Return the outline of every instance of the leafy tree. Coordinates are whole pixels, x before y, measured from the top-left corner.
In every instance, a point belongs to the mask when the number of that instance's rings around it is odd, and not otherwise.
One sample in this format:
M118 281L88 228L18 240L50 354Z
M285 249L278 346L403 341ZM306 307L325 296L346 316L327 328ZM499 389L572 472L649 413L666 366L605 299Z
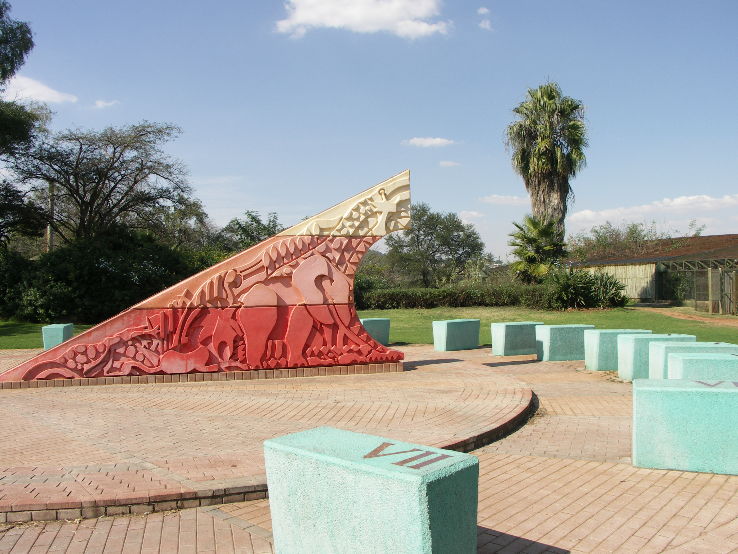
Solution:
M29 200L19 191L8 182L2 181L0 185L0 245L7 246L7 241L12 233L18 233L24 235L40 235L45 227L46 217L44 210Z
M584 107L580 101L563 95L558 84L549 82L535 89L528 89L527 98L512 111L520 118L507 127L507 146L512 149L512 160L515 170L522 176L530 198L534 217L542 221L553 220L562 232L569 202L573 193L569 182L585 164L584 149L587 145L586 130L583 118Z
M573 258L581 261L590 260L600 260L615 257L629 257L636 258L646 256L654 247L657 242L659 250L664 251L682 246L686 237L700 236L705 226L698 226L694 220L689 223L689 229L686 234L676 230L670 231L659 230L655 222L648 224L641 222L624 223L618 226L614 225L610 222L595 226L588 230L569 237L568 244Z
M11 8L10 4L4 0L0 0L0 92L5 90L7 82L25 62L26 57L34 45L31 29L27 23L11 19L9 15ZM5 100L0 100L0 156L12 155L17 153L18 149L29 144L43 118L42 110L35 109L16 102Z
M512 223L517 230L510 234L511 239L508 244L514 248L512 254L518 259L511 264L511 268L518 279L529 284L542 282L555 266L557 262L567 255L561 232L560 232L554 220L543 220L527 215L521 223Z
M19 304L15 316L21 319L33 321L53 321L62 319L93 323L109 317L194 273L183 254L157 242L150 235L130 231L124 228L115 228L90 239L78 239L41 256L20 281L25 282L21 288Z
M0 0L0 81L4 82L11 78L23 64L27 55L34 46L32 31L27 23L14 20L8 16L12 6L5 0Z
M218 238L219 243L225 250L234 251L238 251L246 249L286 229L280 222L276 213L270 212L264 221L258 211L249 210L244 213L243 219L236 218L232 219L220 232Z
M143 122L138 124L98 131L70 130L46 137L20 156L10 161L9 167L17 181L36 193L39 199L47 201L50 189L56 207L50 221L52 229L66 242L76 239L88 239L106 233L117 225L125 224L134 228L143 228L155 221L163 206L180 206L190 193L184 166L164 153L161 145L179 135L180 129L174 125Z
M198 250L212 246L218 229L210 220L200 200L183 195L171 204L157 206L150 211L146 229L162 243L179 250Z
M463 223L456 214L433 212L427 204L421 203L411 206L412 227L408 230L390 235L385 239L388 248L387 260L391 268L407 276L411 282L420 283L425 287L435 286L450 282L462 274L464 267L470 260L481 257L484 252L484 245L473 225Z

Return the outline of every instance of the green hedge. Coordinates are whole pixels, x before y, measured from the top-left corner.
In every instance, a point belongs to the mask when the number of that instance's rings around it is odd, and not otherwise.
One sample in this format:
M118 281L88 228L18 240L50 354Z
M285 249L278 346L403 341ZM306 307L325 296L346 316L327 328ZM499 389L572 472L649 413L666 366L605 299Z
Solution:
M434 289L428 288L388 289L377 289L364 292L356 302L359 309L432 308L441 306L448 307L497 306L524 305L533 308L548 308L548 294L543 286L535 286L511 284L485 287L451 287Z
M520 283L507 283L485 286L458 286L442 288L371 289L367 290L357 287L356 302L358 309L393 309L416 308L493 306L506 306L517 305L533 309L605 308L625 305L626 299L622 293L624 286L608 274L592 274L579 270L560 270L553 273L544 283L536 285L528 285Z

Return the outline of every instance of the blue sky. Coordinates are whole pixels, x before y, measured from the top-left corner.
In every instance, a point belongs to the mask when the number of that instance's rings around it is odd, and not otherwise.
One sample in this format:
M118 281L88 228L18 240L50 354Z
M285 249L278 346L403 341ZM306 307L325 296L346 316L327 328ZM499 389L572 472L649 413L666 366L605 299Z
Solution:
M505 127L513 120L511 109L524 98L526 90L550 79L585 104L589 134L588 165L572 183L576 196L567 225L574 232L607 221L654 221L663 228L685 230L693 218L710 234L738 232L738 1L563 1L317 0L197 2L186 0L73 1L11 0L13 18L30 21L37 45L7 94L43 99L55 110L54 128L99 128L147 120L177 123L185 131L167 150L188 165L193 187L215 222L221 225L248 209L278 212L283 223L293 223L407 168L411 169L413 201L426 201L436 210L456 212L477 226L491 253L504 256L512 222L530 210L522 180L513 172L504 142Z

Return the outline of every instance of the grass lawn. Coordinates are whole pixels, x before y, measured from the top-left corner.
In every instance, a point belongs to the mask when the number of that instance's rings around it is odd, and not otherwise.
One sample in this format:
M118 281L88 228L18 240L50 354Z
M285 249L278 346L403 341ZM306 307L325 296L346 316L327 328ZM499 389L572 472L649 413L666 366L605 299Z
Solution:
M45 324L27 323L21 323L17 322L0 320L0 349L20 349L43 348L43 343L41 329ZM75 325L74 330L76 335L92 327L92 325Z
M444 308L359 311L359 317L382 317L391 319L391 342L398 344L418 343L432 345L432 320L473 318L482 320L481 339L483 345L491 345L490 326L491 322L514 321L541 321L547 324L558 324L581 323L592 324L599 328L634 328L649 329L656 333L679 333L696 335L698 341L715 341L738 343L738 328L714 325L709 323L674 318L652 312L641 311L630 308L603 310L556 312L550 311L539 311L515 307L474 307L470 308ZM0 320L0 349L42 348L41 328L44 324L22 323ZM87 329L92 325L75 325L75 335ZM664 308L664 310L680 310L680 308Z
M591 324L599 328L613 328L648 329L656 333L676 333L696 335L698 341L714 341L738 343L738 328L714 325L697 321L678 319L656 313L641 311L631 308L623 308L606 310L568 311L559 312L551 311L539 311L516 307L473 307L469 308L454 308L375 310L359 311L359 317L382 317L391 319L391 341L398 344L411 343L432 344L432 320L472 318L481 320L481 341L483 345L491 345L490 323L494 322L517 321L540 321L546 324Z

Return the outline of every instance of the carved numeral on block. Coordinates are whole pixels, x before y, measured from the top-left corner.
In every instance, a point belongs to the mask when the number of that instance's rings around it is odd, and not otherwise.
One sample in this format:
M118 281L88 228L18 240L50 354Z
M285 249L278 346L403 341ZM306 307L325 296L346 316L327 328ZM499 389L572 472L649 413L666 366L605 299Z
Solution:
M393 445L393 443L384 442L367 454L362 457L366 459L403 454L407 454L413 452L421 452L409 458L393 463L393 465L402 466L406 466L413 469L419 469L450 457L450 455L440 454L435 457L413 465L406 465L415 461L437 453L414 448L414 449L392 452L383 453L385 449Z

